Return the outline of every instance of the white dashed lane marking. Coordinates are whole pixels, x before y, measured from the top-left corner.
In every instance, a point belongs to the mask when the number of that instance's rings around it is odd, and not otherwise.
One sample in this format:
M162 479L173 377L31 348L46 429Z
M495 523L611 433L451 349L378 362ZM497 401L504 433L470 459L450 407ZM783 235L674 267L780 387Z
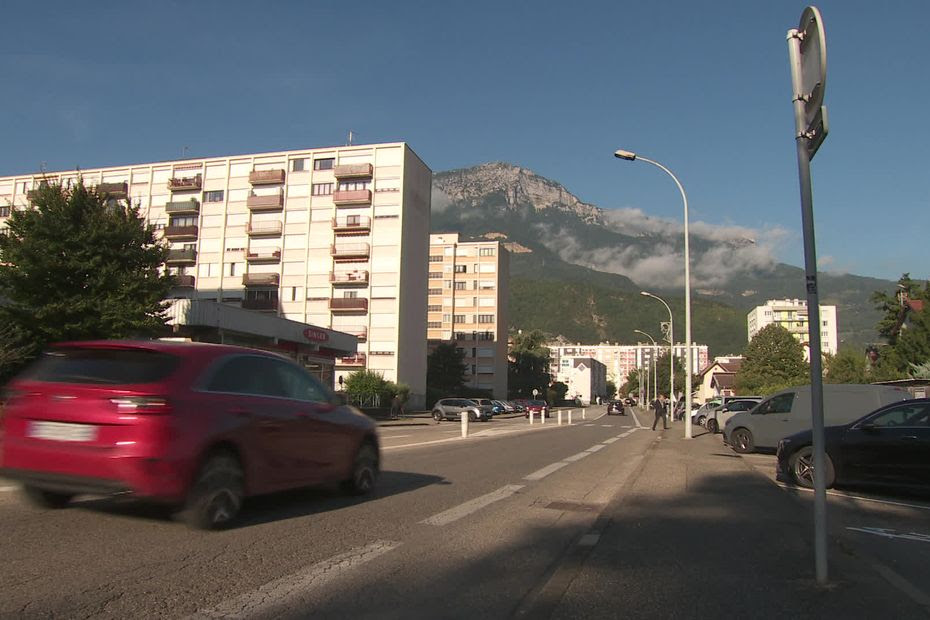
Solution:
M421 521L421 523L429 525L441 526L446 525L471 514L493 503L509 497L524 487L524 485L508 485L499 489L480 497L474 499Z

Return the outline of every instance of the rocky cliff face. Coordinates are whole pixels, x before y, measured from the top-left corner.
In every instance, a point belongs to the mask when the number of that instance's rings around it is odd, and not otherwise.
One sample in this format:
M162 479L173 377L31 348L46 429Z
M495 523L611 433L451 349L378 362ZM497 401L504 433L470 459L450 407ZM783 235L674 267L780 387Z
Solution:
M602 223L602 209L583 202L558 183L542 177L527 169L504 162L493 162L470 168L439 172L434 175L434 186L444 192L452 202L462 206L475 206L487 204L488 198L501 201L498 207L514 210L521 207L529 207L537 211L554 210L570 212L590 223Z

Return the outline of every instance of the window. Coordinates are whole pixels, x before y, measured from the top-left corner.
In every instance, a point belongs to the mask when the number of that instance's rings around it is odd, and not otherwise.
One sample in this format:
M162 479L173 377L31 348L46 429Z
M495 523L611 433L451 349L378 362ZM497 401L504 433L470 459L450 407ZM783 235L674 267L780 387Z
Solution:
M455 273L466 273L467 271L467 266L465 265L455 265L454 270Z
M442 327L442 322L440 321L431 321L427 324L429 329L438 329Z
M442 289L440 288L432 288L428 289L428 295L442 295Z
M236 268L237 264L233 262L234 263L229 263L227 264L228 268L227 275L230 276L235 276L236 274Z
M451 321L451 315L449 314L443 314L443 322L447 322Z
M795 394L792 392L776 396L760 404L755 410L755 414L768 414L789 413L791 410Z
M495 254L495 248L480 248L479 251L479 256L494 256Z
M461 314L457 314L453 316L453 322L456 323L465 323L465 317L466 315Z
M216 190L214 191L210 191L204 192L204 202L222 202L224 199L224 190Z
M333 183L316 183L312 185L311 194L315 196L331 195L333 192Z
M278 301L278 292L276 289L270 290L258 290L248 289L245 294L245 299L252 301Z
M299 158L291 160L291 171L303 171L306 169L306 165L307 159L305 158Z
M355 191L368 190L371 184L371 180L346 180L338 182L338 191Z
M930 426L930 405L924 404L905 404L885 411L868 419L865 423L880 427L926 427Z
M444 257L441 255L430 255L429 258L429 262L433 263L434 262L442 262Z
M466 290L466 283L464 282L455 282L454 285L454 289L457 290Z
M443 272L429 272L428 277L430 279L441 279L443 274L441 273Z
M170 220L169 225L173 227L197 226L197 216L179 216L177 217L171 217Z
M334 158L326 158L324 159L318 159L314 160L313 170L329 170L333 169L334 165Z
M439 305L428 305L428 312L441 312L443 306Z
M343 296L343 298L350 299L354 299L358 297L358 292L356 291L344 291Z
M477 335L477 340L482 341L494 341L494 334L491 332L484 331L486 332L479 332Z
M479 314L477 323L494 323L494 314Z
M9 206L0 206L0 217L9 217L11 212L11 207Z

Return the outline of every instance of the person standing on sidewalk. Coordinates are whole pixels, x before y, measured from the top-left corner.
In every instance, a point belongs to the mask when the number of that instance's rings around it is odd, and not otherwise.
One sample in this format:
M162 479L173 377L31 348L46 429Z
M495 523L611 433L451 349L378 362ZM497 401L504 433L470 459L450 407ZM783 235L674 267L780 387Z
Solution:
M651 429L654 431L661 417L664 429L668 429L667 422L667 402L664 394L659 394L658 399L651 404L655 414L655 418Z
M398 420L402 410L402 404L401 399L399 394L394 396L394 397L391 403L390 414L390 420Z

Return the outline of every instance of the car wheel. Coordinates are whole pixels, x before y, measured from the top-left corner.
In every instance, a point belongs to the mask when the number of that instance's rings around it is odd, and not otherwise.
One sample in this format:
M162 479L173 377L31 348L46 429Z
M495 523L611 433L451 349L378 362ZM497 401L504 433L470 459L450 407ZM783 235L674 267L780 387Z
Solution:
M437 422L441 422L444 418L444 414L439 410L433 410L432 415L433 419Z
M351 477L342 483L342 487L345 492L352 495L363 495L369 493L373 489L379 473L378 453L375 447L366 442L362 444L355 458Z
M702 415L703 416L698 416L696 421L698 425L702 426L705 424L706 418L706 417Z
M468 418L469 422L475 422L477 419L477 417L475 413L473 412L469 412L468 414Z
M209 457L197 475L181 517L192 527L207 530L220 529L229 525L240 511L244 495L243 472L238 460L229 453L220 453Z
M730 436L730 444L736 452L741 454L752 453L754 450L754 441L751 431L745 428L738 428L733 431Z
M73 494L61 493L49 491L27 485L23 489L24 494L29 501L34 505L41 508L50 509L60 509L66 507L73 497Z
M813 452L812 446L805 446L796 451L789 459L789 467L792 479L800 486L809 489L814 487L814 475ZM825 487L829 488L833 486L835 479L835 471L830 456L824 453L825 465Z
M718 432L718 424L716 420L711 418L706 420L705 425L708 431L714 434Z

